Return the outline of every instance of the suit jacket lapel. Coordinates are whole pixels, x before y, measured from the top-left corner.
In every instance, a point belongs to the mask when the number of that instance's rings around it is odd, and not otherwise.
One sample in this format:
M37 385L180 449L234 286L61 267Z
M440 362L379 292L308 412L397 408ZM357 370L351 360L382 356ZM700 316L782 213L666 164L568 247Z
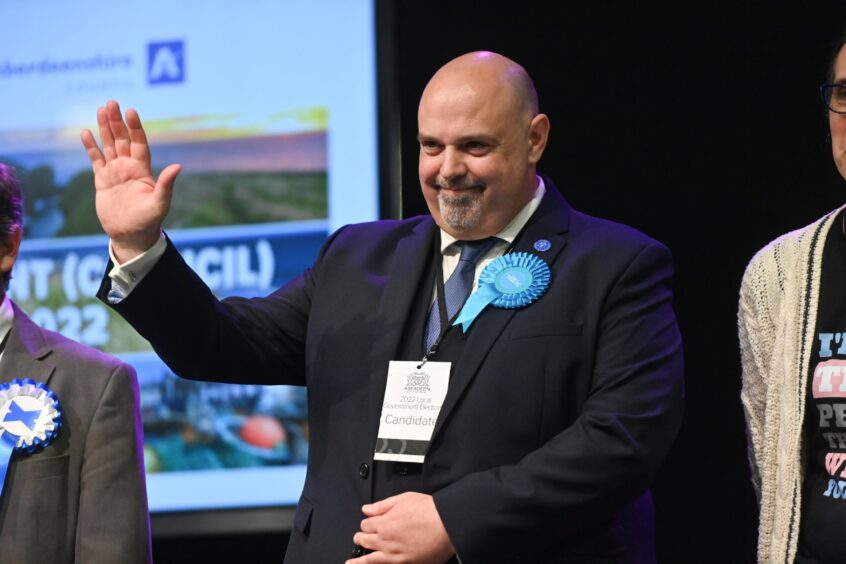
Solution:
M489 306L478 317L471 328L460 360L453 369L448 391L433 433L433 441L467 387L474 378L493 345L503 332L517 310L500 309ZM567 243L566 234L569 229L570 210L569 206L549 179L545 178L546 195L519 237L514 248L514 252L525 252L533 254L541 258L553 269L556 259ZM541 239L549 241L552 247L542 253L534 249L534 243ZM528 307L543 307L543 297ZM553 271L551 284L555 284L555 276Z
M387 379L388 361L397 359L401 339L408 320L413 316L412 309L420 299L426 299L416 292L432 255L436 228L433 220L429 219L416 227L411 234L399 240L392 256L385 288L378 308L378 316L384 323L381 333L376 336L371 352L371 403L370 407L372 436L375 440Z
M55 367L43 359L49 355L52 349L45 339L41 329L13 302L14 320L0 362L0 381L7 382L17 378L28 378L48 385Z

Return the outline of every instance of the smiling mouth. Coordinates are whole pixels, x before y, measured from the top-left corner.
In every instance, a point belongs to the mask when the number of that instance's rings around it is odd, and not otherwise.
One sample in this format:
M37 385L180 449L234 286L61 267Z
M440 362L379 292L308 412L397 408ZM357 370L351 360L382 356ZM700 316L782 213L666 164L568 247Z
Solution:
M472 190L483 191L485 187L481 184L477 184L462 186L451 186L439 184L435 183L435 187L438 191L442 191L454 193L459 193L468 191Z

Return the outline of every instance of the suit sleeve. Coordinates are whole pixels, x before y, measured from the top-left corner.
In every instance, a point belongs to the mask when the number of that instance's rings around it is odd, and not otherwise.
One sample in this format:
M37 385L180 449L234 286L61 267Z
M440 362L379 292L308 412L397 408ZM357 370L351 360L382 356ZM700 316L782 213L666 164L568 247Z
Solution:
M681 339L672 304L672 260L668 250L657 243L639 249L611 286L600 317L590 392L575 422L517 463L471 474L434 493L435 503L458 554L465 563L497 561L498 555L507 554L516 547L541 547L546 543L562 543L562 537L575 537L592 526L609 521L617 511L645 493L672 444L680 425L683 401L683 364Z
M82 463L78 523L76 542L76 561L94 564L117 563L138 564L151 562L150 530L143 459L143 429L140 416L137 380L133 368L121 363L111 374L96 408L85 443Z
M248 384L305 384L304 351L312 284L311 269L266 297L250 299L235 297L219 300L198 276L186 264L169 240L166 251L158 262L129 296L115 304L107 302L111 279L105 277L98 293L99 298L117 311L136 331L150 342L158 354L180 378Z

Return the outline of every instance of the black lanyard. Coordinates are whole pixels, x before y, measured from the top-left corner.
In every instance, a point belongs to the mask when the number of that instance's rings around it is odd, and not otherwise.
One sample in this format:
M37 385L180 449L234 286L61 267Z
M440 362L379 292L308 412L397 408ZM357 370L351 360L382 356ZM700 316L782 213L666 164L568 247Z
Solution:
M441 342L462 310L460 309L456 312L451 319L448 319L445 298L443 263L443 256L441 252L441 234L439 229L434 242L433 259L436 268L435 283L435 304L438 309L440 321L440 327L439 334L435 341L425 353L417 369L420 368L433 357L437 354ZM513 242L508 246L503 255L508 254L512 251L522 233L522 229Z
M438 336L433 343L425 353L418 367L418 370L437 353L440 344L447 332L451 327L451 323L460 312L456 313L452 320L448 320L446 308L444 286L443 257L441 251L441 235L439 229L434 239L433 258L436 270L435 279L435 302L434 307L437 307L440 320L440 327Z

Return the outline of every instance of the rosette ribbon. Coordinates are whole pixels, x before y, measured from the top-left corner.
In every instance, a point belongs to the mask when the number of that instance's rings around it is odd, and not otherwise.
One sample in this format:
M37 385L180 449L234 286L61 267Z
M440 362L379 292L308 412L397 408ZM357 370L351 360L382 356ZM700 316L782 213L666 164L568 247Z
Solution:
M452 325L461 324L463 331L467 331L481 311L490 304L497 308L510 309L522 308L539 299L549 287L551 276L550 268L542 259L529 253L519 252L501 256L491 262L482 272L480 276L478 289L468 298Z
M0 495L13 451L31 453L53 441L61 425L62 414L59 402L55 394L42 383L29 379L16 379L0 385Z

